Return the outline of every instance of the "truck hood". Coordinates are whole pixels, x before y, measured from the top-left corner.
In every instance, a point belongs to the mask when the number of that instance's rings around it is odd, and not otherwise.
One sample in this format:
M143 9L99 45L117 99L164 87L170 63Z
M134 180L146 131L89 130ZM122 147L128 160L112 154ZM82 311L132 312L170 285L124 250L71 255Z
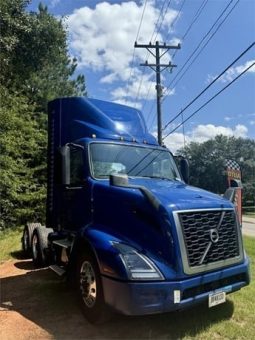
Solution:
M233 208L232 203L224 198L218 195L199 188L187 185L183 182L175 180L167 180L148 178L137 178L128 180L131 185L136 185L146 187L160 202L166 209L171 211L178 210L203 209L218 208Z
M119 186L110 185L109 180L94 181L93 186L93 223L98 226L105 232L140 251L144 251L147 256L153 260L167 279L176 279L178 273L179 277L185 277L182 271L181 256L176 226L173 214L174 211L197 209L216 209L233 208L232 204L228 201L219 196L201 189L186 185L184 182L175 180L171 181L159 179L130 177L127 188ZM147 188L148 193L144 190L139 190L139 187Z

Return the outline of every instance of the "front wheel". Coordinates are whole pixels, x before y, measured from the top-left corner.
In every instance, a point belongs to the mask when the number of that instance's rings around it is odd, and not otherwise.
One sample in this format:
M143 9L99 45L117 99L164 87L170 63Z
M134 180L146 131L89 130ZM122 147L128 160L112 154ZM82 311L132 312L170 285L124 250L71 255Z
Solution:
M86 317L89 322L94 323L102 323L108 320L110 316L110 314L106 306L104 299L102 284L99 269L96 260L92 254L83 253L79 257L77 264L76 281L76 287L78 295L79 302Z

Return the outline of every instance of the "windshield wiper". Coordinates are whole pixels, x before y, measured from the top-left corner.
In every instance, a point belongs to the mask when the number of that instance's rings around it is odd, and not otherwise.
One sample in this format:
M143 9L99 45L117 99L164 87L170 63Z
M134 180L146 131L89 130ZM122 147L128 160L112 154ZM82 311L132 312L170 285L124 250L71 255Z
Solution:
M151 175L142 175L141 177L151 178L165 180L169 180L167 181L174 180L169 178L157 176Z

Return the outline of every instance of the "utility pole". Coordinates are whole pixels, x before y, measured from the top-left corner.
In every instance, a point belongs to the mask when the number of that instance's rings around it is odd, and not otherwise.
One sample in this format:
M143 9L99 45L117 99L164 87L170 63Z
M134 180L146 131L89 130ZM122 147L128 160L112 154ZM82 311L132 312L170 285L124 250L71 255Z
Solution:
M152 43L146 44L138 44L135 42L134 48L146 48L149 52L151 54L155 57L157 63L153 64L149 64L147 60L144 64L140 64L140 66L149 66L152 70L156 72L156 86L155 86L157 93L157 112L158 134L158 141L159 145L162 145L162 122L161 103L161 99L163 95L162 90L163 92L163 87L161 84L161 72L168 68L172 69L172 68L177 66L178 65L174 65L170 62L167 64L160 64L160 61L161 57L167 53L169 49L180 49L181 47L179 43L177 46L172 46L164 44L160 44L157 40L154 46ZM161 49L165 50L161 55L160 52ZM151 51L154 49L155 53Z

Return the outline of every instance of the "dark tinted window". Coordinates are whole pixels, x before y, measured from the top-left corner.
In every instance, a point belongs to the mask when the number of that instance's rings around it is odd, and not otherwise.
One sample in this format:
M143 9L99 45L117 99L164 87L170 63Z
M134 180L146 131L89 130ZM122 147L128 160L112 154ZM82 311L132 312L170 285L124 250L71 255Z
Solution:
M70 184L73 185L78 185L82 184L83 180L83 150L79 148L71 148L70 161Z

